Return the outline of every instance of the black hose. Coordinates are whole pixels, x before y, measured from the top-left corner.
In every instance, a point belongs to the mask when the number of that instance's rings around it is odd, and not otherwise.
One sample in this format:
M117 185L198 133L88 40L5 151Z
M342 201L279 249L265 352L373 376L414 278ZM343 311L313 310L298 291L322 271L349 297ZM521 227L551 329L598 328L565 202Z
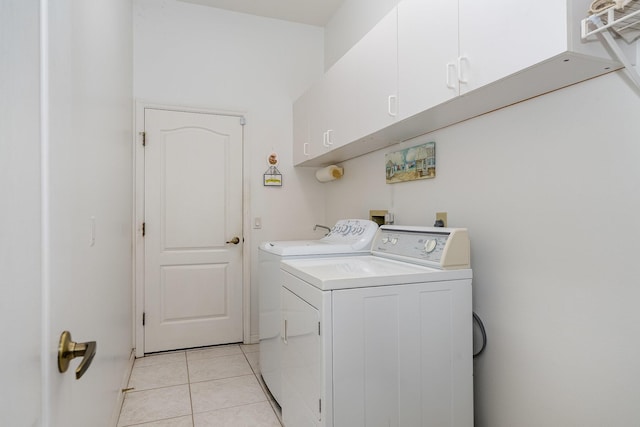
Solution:
M487 338L485 328L482 321L479 317L475 312L472 312L474 321L478 324L482 335L482 346L479 351L473 354L473 358L475 358L479 356L485 349L487 342Z

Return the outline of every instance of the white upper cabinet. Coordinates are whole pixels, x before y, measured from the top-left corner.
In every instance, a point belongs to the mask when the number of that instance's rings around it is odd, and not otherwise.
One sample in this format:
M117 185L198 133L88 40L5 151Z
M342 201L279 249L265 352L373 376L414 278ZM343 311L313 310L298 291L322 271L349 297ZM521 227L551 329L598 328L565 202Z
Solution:
M362 39L338 61L325 75L328 104L326 128L328 145L334 149L377 131L393 123L397 114L397 83L398 79L397 60L397 12L395 7Z
M568 49L567 43L568 37L567 18L568 2L560 0L541 0L533 2L514 2L510 0L458 0L459 40L460 49L457 57L450 60L457 61L461 94L493 82L562 53Z
M293 157L294 165L298 165L322 155L330 151L332 147L329 143L330 132L327 132L327 117L330 110L328 97L329 93L327 79L322 79L315 84L293 103Z
M293 105L293 159L294 165L300 164L309 159L312 155L311 150L310 127L309 100L311 91L308 91L295 101Z
M398 108L397 27L397 11L395 7L361 40L327 71L323 79L310 89L294 103L294 165L299 165L382 129L395 122Z
M321 166L349 159L569 85L577 83L621 68L597 39L585 41L581 40L580 21L587 13L591 0L540 0L536 2L517 2L501 0L401 0L396 8L386 16L326 73L320 96L314 86L315 95L309 100L310 124L317 123L318 129L310 128L311 140L318 139L322 149L304 157L296 156L296 165Z
M535 2L520 2L515 9L512 1L502 0L401 0L398 8L399 120L405 119L456 97L487 85L568 52L602 55L603 51L597 43L586 44L581 42L577 36L579 18L588 8L589 0L562 1L556 0L542 0ZM535 86L537 82L529 81Z
M406 118L453 98L459 94L457 71L458 43L458 2L449 0L402 0L398 6L398 25L399 119Z

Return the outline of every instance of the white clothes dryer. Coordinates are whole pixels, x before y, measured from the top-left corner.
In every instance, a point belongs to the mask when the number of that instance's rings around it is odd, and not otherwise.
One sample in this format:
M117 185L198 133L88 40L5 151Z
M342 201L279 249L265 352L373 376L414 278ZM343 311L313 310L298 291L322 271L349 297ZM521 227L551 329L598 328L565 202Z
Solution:
M327 235L319 240L307 240L263 242L259 247L259 325L260 347L260 368L262 376L271 393L279 404L281 400L281 334L281 280L280 261L287 259L295 259L317 257L330 257L354 255L369 255L372 242L378 228L377 224L373 221L361 219L344 219L336 222Z
M473 427L472 300L469 238L466 229L422 227L381 226L374 240L370 256L283 260L282 313L282 406L283 424L292 427L308 425L331 427L408 426Z

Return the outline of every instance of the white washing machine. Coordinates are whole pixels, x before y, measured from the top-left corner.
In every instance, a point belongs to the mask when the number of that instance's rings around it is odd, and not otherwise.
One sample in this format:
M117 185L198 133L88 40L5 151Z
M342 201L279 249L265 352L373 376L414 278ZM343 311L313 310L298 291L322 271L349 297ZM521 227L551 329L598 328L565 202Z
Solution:
M368 220L358 219L346 219L337 221L326 236L318 240L280 241L262 243L259 248L259 323L260 345L260 368L264 380L276 401L281 402L281 334L281 280L280 261L287 259L294 259L331 256L366 255L370 253L371 245L378 228L376 223Z
M282 406L283 422L286 427L315 426L353 427L408 426L473 427L472 300L469 238L466 229L389 226L381 226L376 235L370 256L288 260L282 261L282 342Z

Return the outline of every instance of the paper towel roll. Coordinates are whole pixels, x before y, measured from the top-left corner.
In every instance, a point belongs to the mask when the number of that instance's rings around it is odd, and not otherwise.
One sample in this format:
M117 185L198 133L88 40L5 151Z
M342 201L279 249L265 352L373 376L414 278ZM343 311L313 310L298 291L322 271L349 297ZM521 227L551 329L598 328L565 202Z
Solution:
M343 168L335 165L331 165L324 168L320 169L316 171L316 179L321 182L327 182L339 179L343 176Z

